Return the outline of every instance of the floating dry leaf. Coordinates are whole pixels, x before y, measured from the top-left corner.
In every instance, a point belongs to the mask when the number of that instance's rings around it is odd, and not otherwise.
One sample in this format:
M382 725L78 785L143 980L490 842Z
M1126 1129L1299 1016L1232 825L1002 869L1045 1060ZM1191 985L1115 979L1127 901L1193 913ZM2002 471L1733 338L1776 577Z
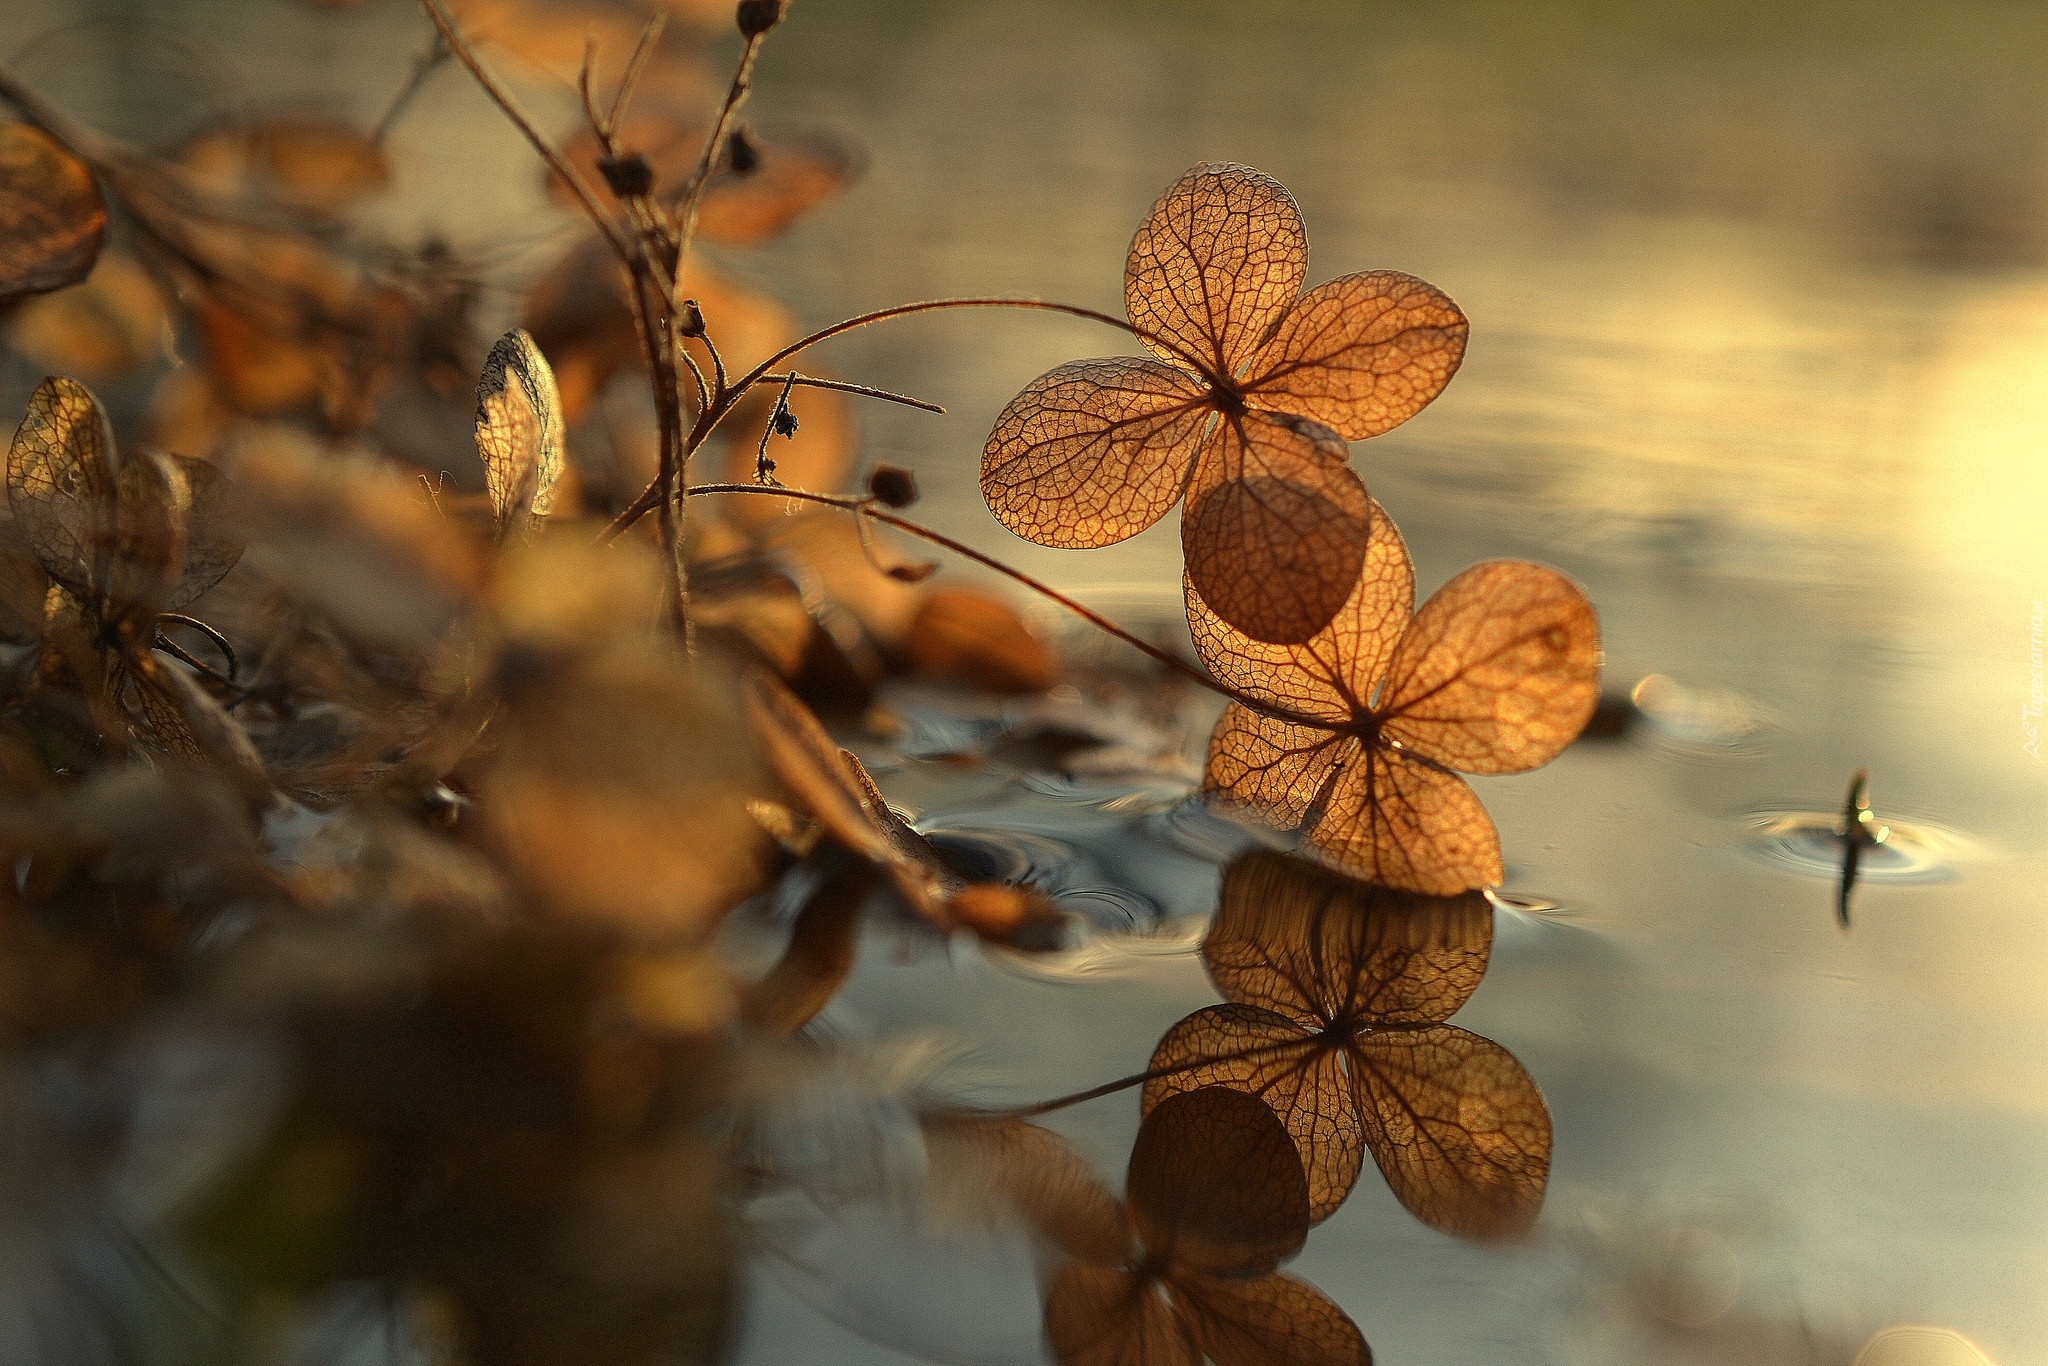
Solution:
M1495 1043L1443 1022L1463 1006L1485 974L1492 938L1492 909L1481 892L1435 898L1362 883L1281 855L1258 850L1237 860L1224 875L1219 912L1201 950L1212 979L1229 1003L1195 1012L1170 1030L1155 1052L1143 1102L1149 1108L1186 1091L1221 1085L1264 1098L1302 1152L1313 1219L1324 1219L1345 1200L1369 1150L1401 1204L1434 1229L1479 1238L1518 1232L1536 1218L1545 1191L1551 1148L1551 1121L1541 1094L1515 1059Z
M1156 359L1120 358L1069 363L1035 380L1000 415L984 450L980 481L991 510L1008 528L1040 544L1080 549L1115 543L1149 526L1185 498L1182 534L1188 572L1205 601L1231 626L1258 641L1299 644L1327 626L1346 601L1366 556L1372 505L1348 463L1347 441L1379 435L1411 417L1442 391L1461 361L1468 324L1448 297L1416 278L1387 270L1345 276L1303 294L1307 246L1296 205L1279 183L1248 167L1216 162L1196 167L1164 193L1134 237L1125 272L1126 312Z
M475 434L500 539L537 532L550 511L554 487L563 469L564 437L558 388L551 368L529 334L517 327L495 342L486 360L478 386Z
M1075 1262L1055 1280L1046 1306L1047 1338L1063 1366L1196 1366L1205 1358L1225 1366L1369 1366L1371 1354L1354 1323L1315 1287L1274 1270L1279 1262L1301 1249L1309 1226L1308 1190L1294 1146L1267 1104L1237 1091L1213 1087L1170 1096L1148 1112L1133 1148L1126 1193L1130 1219L1144 1250L1134 1263Z
M1547 764L1575 738L1597 701L1600 648L1594 611L1576 585L1555 570L1521 561L1484 562L1457 575L1413 615L1413 568L1392 520L1376 508L1367 555L1350 598L1329 626L1296 647L1256 642L1219 619L1189 581L1185 597L1197 652L1211 672L1246 700L1228 706L1211 739L1204 787L1271 825L1301 830L1309 848L1347 872L1400 889L1443 895L1499 883L1502 873L1497 833L1475 793L1454 771L1500 775Z
M943 930L966 928L987 939L1009 940L1029 927L1055 919L1058 913L1036 888L972 883L945 865L927 841L892 812L857 757L837 747L813 714L772 676L755 669L745 680L745 707L750 728L768 763L788 790L834 842L882 870L908 907Z
M23 296L57 290L86 278L98 258L107 223L106 210L91 169L49 135L26 123L13 122L0 125L0 305Z

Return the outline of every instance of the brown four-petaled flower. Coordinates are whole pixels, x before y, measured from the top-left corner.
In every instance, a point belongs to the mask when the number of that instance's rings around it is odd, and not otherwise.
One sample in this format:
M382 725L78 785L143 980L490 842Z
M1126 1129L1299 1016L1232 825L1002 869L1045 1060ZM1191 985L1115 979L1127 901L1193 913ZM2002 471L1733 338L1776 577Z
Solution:
M984 451L980 482L990 508L1008 528L1036 543L1065 548L1099 548L1143 531L1184 497L1183 543L1188 571L1207 602L1232 626L1259 641L1301 642L1326 626L1345 601L1365 556L1371 507L1363 485L1349 468L1346 442L1380 435L1414 415L1442 390L1462 359L1468 323L1449 298L1419 279L1389 270L1346 275L1303 293L1308 248L1296 205L1281 184L1247 166L1199 165L1166 191L1137 233L1125 269L1126 308L1134 329L1156 357L1072 361L1035 380L1000 415Z

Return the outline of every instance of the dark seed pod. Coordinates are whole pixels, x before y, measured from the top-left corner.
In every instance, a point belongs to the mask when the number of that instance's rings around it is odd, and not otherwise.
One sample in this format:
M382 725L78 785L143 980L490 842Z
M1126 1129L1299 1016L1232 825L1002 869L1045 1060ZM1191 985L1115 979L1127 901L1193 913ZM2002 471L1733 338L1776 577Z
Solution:
M765 33L775 27L783 18L787 0L740 0L736 12L736 22L741 34L750 39Z
M761 160L760 150L746 129L742 127L734 130L728 137L726 145L727 165L733 174L741 176L749 175L759 168Z
M915 503L919 495L913 474L906 469L894 465L882 464L874 468L869 477L869 491L876 500L893 509L903 509Z
M775 434L787 438L794 437L800 425L794 413L785 406L777 409L773 418L773 430Z
M617 158L606 157L599 160L598 168L614 194L622 198L648 195L653 188L654 174L651 165L636 152Z
M700 338L706 334L706 324L697 301L685 299L681 315L676 324L678 332L686 338Z

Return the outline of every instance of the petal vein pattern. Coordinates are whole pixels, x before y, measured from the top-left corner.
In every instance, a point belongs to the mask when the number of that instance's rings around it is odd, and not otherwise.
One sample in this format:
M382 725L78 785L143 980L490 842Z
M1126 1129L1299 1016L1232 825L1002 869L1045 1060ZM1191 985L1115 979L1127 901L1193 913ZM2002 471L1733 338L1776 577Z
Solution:
M1210 162L1192 169L1161 196L1132 240L1124 274L1127 313L1135 326L1168 342L1221 377L1231 375L1248 358L1298 296L1306 276L1308 242L1293 198L1276 180L1246 166ZM1148 339L1147 346L1166 359L1180 358Z
M1241 389L1250 401L1314 418L1351 441L1372 438L1402 424L1430 403L1446 386L1462 362L1469 324L1450 298L1424 281L1399 272L1376 271L1340 277L1303 294L1279 321L1274 334L1247 366Z
M1597 701L1600 652L1596 617L1584 595L1566 576L1542 566L1516 561L1495 561L1474 566L1449 581L1418 613L1396 649L1378 711L1384 734L1435 760L1465 772L1493 774L1526 771L1548 762L1579 734Z
M1221 617L1255 641L1294 645L1309 640L1330 623L1357 587L1371 537L1372 504L1364 485L1345 463L1349 452L1333 432L1305 419L1250 411L1223 415L1204 442L1189 484L1181 531L1187 574L1201 598Z
M991 510L1007 528L1036 543L1064 548L1094 548L1121 541L1155 523L1179 500L1205 424L1212 416L1204 386L1185 370L1136 357L1070 362L1033 381L1000 415L982 455L981 486Z
M1370 505L1370 530L1361 572L1352 593L1330 624L1300 645L1282 645L1256 641L1230 627L1203 600L1190 578L1184 579L1184 595L1190 628L1199 659L1218 680L1245 694L1299 715L1345 726L1366 713L1414 607L1413 568L1395 523L1374 500Z

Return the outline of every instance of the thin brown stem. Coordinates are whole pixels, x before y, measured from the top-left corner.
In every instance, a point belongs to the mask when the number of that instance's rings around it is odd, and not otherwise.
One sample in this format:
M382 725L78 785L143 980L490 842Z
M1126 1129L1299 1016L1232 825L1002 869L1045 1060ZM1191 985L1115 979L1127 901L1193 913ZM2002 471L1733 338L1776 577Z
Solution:
M686 496L725 494L764 494L835 507L861 517L870 518L970 559L1005 576L1096 626L1166 667L1205 688L1238 700L1248 700L1193 665L1141 638L1055 588L949 536L891 512L874 507L870 500L849 495L834 495L793 488L752 484L703 484L686 489Z
M681 274L681 264L692 242L703 200L737 111L751 91L751 77L760 47L766 34L750 35L746 40L725 98L708 136L697 165L681 196L677 210L677 279Z
M991 296L922 301L875 311L844 320L813 333L769 357L730 386L724 401L707 410L708 424L701 423L705 436L754 385L773 376L775 366L813 345L869 324L920 313L972 307L1008 307L1061 313L1107 324L1172 353L1199 371L1203 367L1170 342L1117 317L1084 307L1019 297ZM661 494L652 482L609 526L605 539L615 537L657 506Z
M666 13L656 12L647 22L634 49L610 107L600 127L601 134L608 142L615 136L641 80L655 46L665 29L667 18Z
M965 308L1018 308L1061 313L1103 323L1124 331L1151 345L1166 350L1191 368L1207 375L1207 368L1170 341L1113 315L1080 306L1014 296L983 296L921 301L877 310L840 321L796 341L764 360L734 387L742 391L780 363L820 342L877 322L920 313Z
M947 411L943 406L911 396L866 385L794 372L778 373L772 372L761 376L763 383L792 383L798 386L833 390L886 401L932 413L942 415Z
M484 90L554 172L567 184L614 251L631 269L635 250L603 207L596 194L571 163L539 132L495 75L484 64L441 0L420 0L446 44Z
M786 378L773 410L764 424L757 451L756 472L756 482L765 486L772 485L772 465L768 456L768 446L777 429L778 420L787 413L787 403L794 381L794 376Z

